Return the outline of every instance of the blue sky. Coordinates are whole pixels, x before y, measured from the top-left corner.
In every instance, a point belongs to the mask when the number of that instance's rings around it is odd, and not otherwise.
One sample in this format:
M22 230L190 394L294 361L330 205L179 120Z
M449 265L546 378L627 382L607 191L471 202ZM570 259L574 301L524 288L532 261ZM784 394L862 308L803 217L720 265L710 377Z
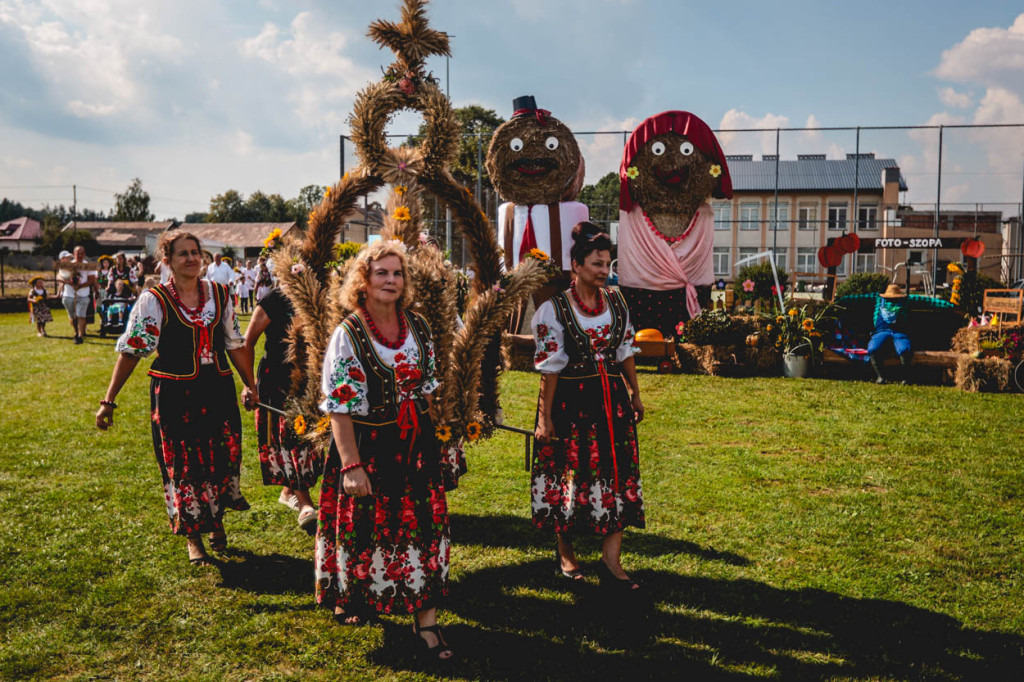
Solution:
M344 133L354 94L392 60L365 37L366 24L379 17L398 18L398 1L327 2L158 0L0 0L0 194L33 205L71 202L70 184L79 185L79 205L106 211L133 176L141 177L158 218L177 217L206 207L211 196L226 190L278 192L290 198L305 184L334 182L338 174L338 135ZM428 7L433 26L454 35L449 88L456 106L479 103L507 117L514 96L530 94L576 131L631 129L643 119L668 108L692 111L716 128L828 127L946 123L1024 123L1024 14L1018 2L689 2L629 0L437 0ZM945 132L943 199L952 202L1020 202L1024 161L1024 131ZM937 157L936 132L862 132L862 150L897 159L910 184L909 202L934 201ZM836 156L855 150L853 132L784 133L782 158L813 151ZM581 138L591 181L616 168L622 140L618 136ZM728 153L774 152L774 133L721 135ZM410 113L395 120L392 132L414 131L419 119ZM444 81L445 59L433 59L429 66Z

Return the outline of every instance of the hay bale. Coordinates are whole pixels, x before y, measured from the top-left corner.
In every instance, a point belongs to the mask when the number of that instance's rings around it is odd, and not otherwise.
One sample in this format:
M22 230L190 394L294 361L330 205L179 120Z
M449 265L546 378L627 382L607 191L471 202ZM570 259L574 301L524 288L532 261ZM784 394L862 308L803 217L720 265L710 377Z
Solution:
M958 330L951 341L951 350L958 352L970 354L982 350L982 341L999 339L1000 331L998 326L985 325L972 327L964 327ZM1024 325L1017 323L1002 324L1002 334L1006 334L1015 331L1020 331Z
M957 387L968 392L1005 392L1009 386L1013 367L1012 363L1004 358L991 357L987 358L976 358L969 355L963 355L958 359L955 375L954 382Z
M486 157L486 167L493 185L504 200L520 205L549 204L574 200L583 184L584 162L575 138L570 129L557 119L550 116L543 117L543 124L533 113L514 117L497 128L492 136Z
M769 346L757 345L759 346L748 347L744 349L744 362L752 373L774 375L781 373L781 353L776 349Z

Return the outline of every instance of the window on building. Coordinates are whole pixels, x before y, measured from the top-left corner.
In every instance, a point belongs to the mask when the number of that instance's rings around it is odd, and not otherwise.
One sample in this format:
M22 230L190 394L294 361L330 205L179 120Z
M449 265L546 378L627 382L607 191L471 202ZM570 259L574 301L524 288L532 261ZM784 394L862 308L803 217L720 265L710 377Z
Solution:
M813 247L798 247L796 256L797 260L795 269L799 272L814 273L818 272L817 249Z
M878 229L877 218L878 206L875 204L858 205L858 230L874 230Z
M787 270L788 254L787 249L783 248L774 253L774 258L776 267L780 272Z
M790 219L790 202L780 200L778 204L778 223L777 230L788 230ZM775 229L775 203L771 202L768 209L768 218L771 222L772 228L769 229Z
M840 230L844 231L847 229L848 205L846 202L829 202L828 207L828 230Z
M864 254L855 254L854 273L873 273L875 270L875 258L876 254L872 253L868 253Z
M728 276L731 274L730 251L730 247L713 247L713 258L714 272L715 276Z
M746 202L739 205L739 212L740 228L743 230L760 230L760 203Z
M739 247L738 252L737 261L742 260L749 257L754 255L760 252L759 248L753 247ZM744 263L744 265L748 265L757 264L752 261L748 263Z
M815 204L801 203L798 208L798 215L797 217L798 229L803 230L813 230L818 228L818 206Z
M732 206L731 202L715 202L713 205L715 230L730 230L732 227Z

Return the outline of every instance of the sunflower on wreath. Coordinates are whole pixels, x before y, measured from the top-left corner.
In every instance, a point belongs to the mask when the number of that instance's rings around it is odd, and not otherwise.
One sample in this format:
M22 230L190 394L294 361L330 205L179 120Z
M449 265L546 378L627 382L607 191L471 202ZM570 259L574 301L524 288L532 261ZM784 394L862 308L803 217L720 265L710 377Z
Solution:
M261 256L266 257L275 249L280 246L283 240L282 232L280 228L274 228L264 240L261 252Z

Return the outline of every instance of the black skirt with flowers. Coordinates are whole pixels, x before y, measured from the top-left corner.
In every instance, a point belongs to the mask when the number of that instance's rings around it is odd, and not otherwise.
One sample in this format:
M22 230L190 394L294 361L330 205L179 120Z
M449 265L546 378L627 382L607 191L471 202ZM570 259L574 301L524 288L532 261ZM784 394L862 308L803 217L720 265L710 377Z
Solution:
M620 289L627 303L632 324L636 330L656 328L666 337L675 337L678 323L691 320L686 301L686 288L660 291L621 286ZM710 286L697 286L697 294L701 307L706 309L710 304Z
M202 365L196 378L187 381L152 377L151 384L152 434L155 454L162 476L166 506L172 533L186 535L223 530L222 518L226 509L245 510L250 507L240 491L239 480L241 457L241 423L233 375L222 375L212 365Z
M381 614L410 613L435 606L447 595L450 539L449 520L439 449L433 425L423 403L417 409L419 429L415 436L403 439L397 423L373 424L352 418L359 451L372 485L373 495L357 498L343 492L340 457L332 441L322 481L315 562L317 603L324 607L350 610L371 609Z
M606 397L601 377L592 373L593 363L569 366L559 375L551 412L555 435L560 441L547 444L535 442L532 472L532 519L536 527L562 533L604 536L621 531L628 526L645 528L645 521L635 421L631 403L618 363L607 362L608 391Z

